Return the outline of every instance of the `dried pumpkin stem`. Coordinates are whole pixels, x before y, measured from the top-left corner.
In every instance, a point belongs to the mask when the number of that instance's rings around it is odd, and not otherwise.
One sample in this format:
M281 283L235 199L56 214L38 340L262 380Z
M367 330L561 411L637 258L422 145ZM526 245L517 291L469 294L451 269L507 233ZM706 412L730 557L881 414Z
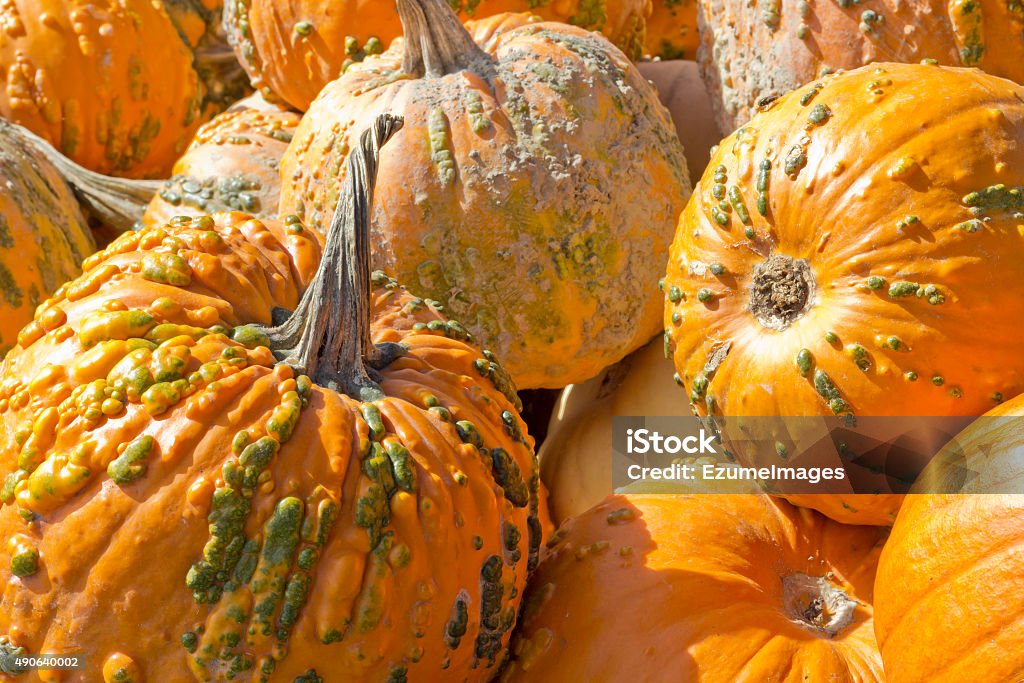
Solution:
M162 181L150 180L133 180L108 176L85 169L63 155L47 141L21 126L0 120L0 126L7 132L23 138L32 146L39 150L58 170L88 213L99 222L119 232L131 230L141 218L149 202L162 185Z
M490 63L492 59L479 47L446 0L397 0L397 7L402 25L405 42L402 70L407 74L419 77L441 77L467 68L476 62L482 61Z
M398 344L373 345L370 332L371 287L370 276L370 212L381 147L403 126L403 118L386 114L378 117L372 128L362 134L359 145L349 154L346 182L328 231L323 256L314 280L303 295L297 308L281 325L265 330L276 357L297 370L310 376L316 383L364 401L379 399L383 393L374 378L375 370L384 367L403 351Z

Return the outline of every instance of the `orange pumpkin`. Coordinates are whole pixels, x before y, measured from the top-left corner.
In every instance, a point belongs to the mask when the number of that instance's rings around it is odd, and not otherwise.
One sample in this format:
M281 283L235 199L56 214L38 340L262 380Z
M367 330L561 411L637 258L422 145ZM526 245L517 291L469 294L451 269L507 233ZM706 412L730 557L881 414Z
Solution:
M513 658L502 679L504 683L543 681L659 682L667 680L731 683L738 681L843 681L862 683L883 681L882 666L872 630L872 587L883 535L877 528L840 525L814 512L756 495L614 496L559 528L531 581L520 626L513 644Z
M464 329L381 273L369 275L368 218L379 149L402 121L383 116L350 155L349 185L321 252L318 234L296 222L261 221L239 213L179 219L165 226L128 233L84 263L84 276L61 288L40 309L0 368L0 584L0 634L8 651L90 653L85 668L67 677L68 681L184 680L347 681L423 679L487 680L501 659L539 543L536 462L507 376L492 356L472 346Z
M0 358L15 345L19 330L32 320L35 308L64 281L78 274L80 261L95 250L93 238L73 193L58 169L25 136L20 128L0 119L0 176L3 180L3 190L0 194Z
M901 511L880 563L876 585L877 607L876 631L889 683L975 681L1016 681L1024 670L1024 629L1020 626L1024 603L1020 578L1024 568L1024 497L1017 495L911 495Z
M698 32L698 0L653 0L652 12L646 23L646 36L644 46L644 54L664 60L695 60L700 42Z
M198 216L217 211L242 211L260 217L276 217L280 190L279 164L300 118L299 114L268 105L258 94L241 101L200 128L186 153L175 165L171 176L147 207L144 221L151 225L164 223L177 215Z
M253 85L269 97L275 97L304 112L323 88L354 62L383 51L402 33L402 24L393 0L305 0L287 3L276 0L227 0L224 24L240 61L248 72ZM540 0L448 0L448 4L465 20L486 17L506 12L533 12L547 20L571 23L587 30L600 30L629 55L638 57L643 45L645 20L651 9L650 0Z
M766 0L754 6L745 0L722 0L700 4L701 46L698 56L722 129L730 132L750 119L760 99L778 96L835 70L856 68L874 62L904 62L937 61L943 65L978 67L989 73L1024 83L1024 5L1016 1L992 0L907 0L899 3L882 0L841 0L822 2L803 0Z
M526 15L502 15L463 26L443 0L401 0L399 7L413 41L397 41L389 51L354 66L324 90L303 119L281 164L281 216L294 214L316 224L335 201L352 132L390 108L405 114L407 127L395 142L395 153L383 160L374 223L374 263L441 303L502 360L520 388L556 388L587 379L648 341L662 327L656 285L675 220L690 191L684 155L668 115L651 86L611 44L598 35L560 24L536 22Z
M1024 87L974 70L928 65L881 64L823 78L777 100L721 144L681 218L664 283L667 347L699 413L718 416L906 415L978 415L1024 389L1024 359L1019 352L1019 320L1024 317L1024 302L1015 289L1024 261L1024 232L1020 229L1024 167ZM800 499L845 522L892 523L900 498L893 496L827 497Z
M193 66L193 52L184 44L163 5L145 0L99 0L63 2L56 0L15 0L4 5L4 30L0 32L0 66L6 75L6 87L0 90L0 116L22 125L54 144L63 154L97 172L135 177L164 176L187 145L200 121L203 90Z
M966 680L1016 681L1024 670L1024 587L1020 581L1024 570L1024 496L1019 495L1024 477L1024 430L1020 424L1024 411L1024 395L989 412L956 437L955 442L941 452L935 460L960 462L959 472L972 471L977 475L965 482L931 480L932 486L942 484L941 490L965 492L939 495L912 495L905 501L881 558L876 582L877 616L875 627L889 683L947 683Z

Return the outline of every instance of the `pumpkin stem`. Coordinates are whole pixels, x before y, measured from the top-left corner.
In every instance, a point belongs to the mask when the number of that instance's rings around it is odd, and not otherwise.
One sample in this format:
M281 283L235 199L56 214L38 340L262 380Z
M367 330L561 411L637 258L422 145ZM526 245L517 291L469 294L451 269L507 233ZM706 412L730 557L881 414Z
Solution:
M86 169L67 158L47 141L21 126L0 119L0 125L15 136L19 136L45 156L56 167L87 212L92 218L119 233L132 229L143 214L149 202L162 185L162 181L125 179L103 175Z
M818 634L833 638L851 624L858 603L849 597L846 592L830 583L825 577L812 577L802 573L795 573L783 578L783 598L786 610L792 619Z
M385 367L405 350L398 344L374 345L371 340L370 325L371 296L370 213L381 147L404 125L401 117L385 114L378 117L371 128L363 132L359 145L349 154L346 181L329 228L322 258L314 279L303 295L296 309L282 324L265 330L276 357L298 371L309 375L317 384L364 401L376 400L384 395L375 378L376 371Z
M754 267L750 295L749 307L751 312L765 328L773 330L784 330L801 317L811 308L815 297L816 285L813 273L807 261L779 254L773 254L768 258Z
M491 61L490 57L479 47L446 0L397 0L397 7L402 25L405 43L402 67L404 73L418 77L440 77L460 71L481 60Z

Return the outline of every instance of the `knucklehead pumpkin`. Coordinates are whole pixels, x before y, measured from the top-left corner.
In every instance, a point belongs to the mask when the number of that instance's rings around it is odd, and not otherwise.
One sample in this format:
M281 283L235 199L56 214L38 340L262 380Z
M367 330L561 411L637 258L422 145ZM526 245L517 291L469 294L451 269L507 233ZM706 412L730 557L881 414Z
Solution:
M59 171L25 134L23 129L0 119L0 177L5 182L0 197L0 357L16 344L19 330L32 320L34 311L60 284L79 273L81 260L96 248L85 218L72 191Z
M85 262L84 273L43 304L0 370L0 583L0 648L33 652L89 652L91 658L72 680L394 681L444 675L460 680L486 680L500 662L541 537L537 520L537 469L509 379L490 353L477 351L462 328L382 274L369 275L368 218L379 149L401 122L382 116L353 150L345 193L322 248L318 234L296 220L262 222L240 213L180 218L165 226L128 233ZM140 629L159 608L159 628Z
M1024 360L1019 351L1019 320L1024 317L1024 300L1016 290L1024 260L1024 189L1024 86L974 70L932 65L879 64L819 79L769 104L752 121L722 142L681 218L664 282L667 349L697 411L704 416L790 416L979 415L1024 389ZM825 496L800 499L843 521L892 524L900 497L886 496Z
M198 216L220 211L240 211L262 217L273 217L277 214L280 187L279 164L300 118L299 114L267 104L259 95L252 95L236 104L201 127L186 152L175 164L171 177L163 185L147 207L144 220L148 224L162 224L177 215Z
M70 158L93 171L135 177L153 177L167 172L199 125L204 91L193 65L193 53L181 39L163 4L144 0L69 2L43 0L34 3L16 2L5 5L3 30L0 34L0 65L7 77L7 86L0 90L0 115L37 133Z
M441 303L503 361L520 388L558 388L590 377L643 344L661 328L657 284L675 221L690 191L685 158L670 119L653 88L624 56L602 37L567 25L535 21L526 15L502 15L463 25L443 0L400 0L398 7L410 40L396 41L389 51L356 64L322 91L301 122L281 164L281 212L316 222L329 211L337 195L345 157L354 131L385 109L403 112L407 127L395 141L396 151L382 162L374 224L374 263Z
M835 70L856 68L874 62L937 62L945 65L976 67L994 75L1024 83L1024 4L1010 0L909 0L888 3L878 0L840 0L821 2L806 0L765 0L754 5L744 0L718 0L699 4L701 31L699 59L722 130L730 131L750 120L760 100L776 97Z

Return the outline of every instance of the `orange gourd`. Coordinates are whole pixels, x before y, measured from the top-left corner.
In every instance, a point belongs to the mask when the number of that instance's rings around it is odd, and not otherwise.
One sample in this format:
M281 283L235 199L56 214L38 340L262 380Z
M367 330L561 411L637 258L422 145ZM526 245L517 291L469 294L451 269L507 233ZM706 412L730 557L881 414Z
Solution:
M0 635L7 650L89 653L86 666L65 681L249 680L253 681L486 680L500 662L539 543L536 461L517 411L514 388L494 357L473 347L464 329L381 273L369 273L368 218L379 149L402 121L382 116L352 151L346 191L323 247L318 233L297 222L261 221L236 212L176 220L162 227L130 232L85 262L83 274L44 303L0 368Z
M280 188L279 163L300 119L299 114L268 105L258 94L239 102L201 127L184 155L175 164L172 174L148 206L144 220L149 225L165 223L177 215L197 216L220 211L242 211L260 217L272 217L277 215Z
M839 524L813 512L762 495L612 496L588 512L567 522L557 531L531 581L520 626L513 643L513 658L501 680L505 683L544 681L600 681L604 683L659 683L666 680L729 683L740 681L840 681L862 683L883 682L882 666L872 630L872 584L883 538L878 528Z
M680 220L664 283L666 338L678 372L699 414L717 416L910 415L977 416L1024 389L1024 359L1019 352L1019 321L1024 315L1024 301L1016 291L1024 258L1021 212L1024 208L1024 87L974 70L928 65L880 64L817 80L770 104L747 125L722 142ZM891 523L898 507L898 495L799 498L844 522Z
M281 164L281 216L293 214L315 223L328 212L337 195L344 157L352 143L351 134L383 110L394 109L406 115L406 128L395 142L395 152L383 161L374 221L374 263L442 304L504 362L519 388L556 388L587 379L648 341L661 327L656 283L665 259L672 228L690 190L683 150L655 91L628 60L601 36L561 24L538 22L525 15L504 15L462 25L443 0L401 0L399 8L412 41L396 41L390 50L354 66L325 88L303 119Z
M385 50L395 38L402 36L402 25L393 0L305 0L285 3L280 0L228 0L225 16L229 39L255 87L269 97L275 97L304 112L323 88L354 62ZM570 23L587 30L599 30L630 56L638 57L643 46L645 21L652 8L649 0L446 0L463 20L483 18L507 12L532 12L547 20Z
M4 5L4 30L0 32L0 67L6 75L6 87L0 90L0 115L39 134L71 159L96 172L134 177L151 177L165 174L187 145L200 121L203 90L193 65L193 53L181 39L163 4L142 0L76 0L72 2L16 0Z
M17 128L0 118L0 176L3 180L3 190L0 194L0 358L15 345L19 330L32 320L34 311L60 284L78 273L81 260L95 249L94 240L73 193L58 169Z
M993 682L1017 680L1024 669L1024 591L1020 577L1024 571L1024 496L1019 495L1024 477L1024 397L1018 397L985 415L958 435L953 443L939 454L936 460L959 463L954 471L975 473L965 483L958 476L930 481L936 489L955 493L907 496L881 557L876 584L877 608L876 631L889 683L948 683L965 680Z
M760 99L778 96L835 70L856 68L874 62L907 62L936 61L944 65L978 67L989 73L1024 83L1024 4L1010 0L909 0L897 3L884 0L830 0L818 3L807 0L765 0L754 5L743 0L722 0L700 4L701 46L698 56L722 130L731 131L749 121Z
M646 23L646 34L644 46L644 54L664 60L695 60L700 42L698 31L698 0L653 0L652 12Z

